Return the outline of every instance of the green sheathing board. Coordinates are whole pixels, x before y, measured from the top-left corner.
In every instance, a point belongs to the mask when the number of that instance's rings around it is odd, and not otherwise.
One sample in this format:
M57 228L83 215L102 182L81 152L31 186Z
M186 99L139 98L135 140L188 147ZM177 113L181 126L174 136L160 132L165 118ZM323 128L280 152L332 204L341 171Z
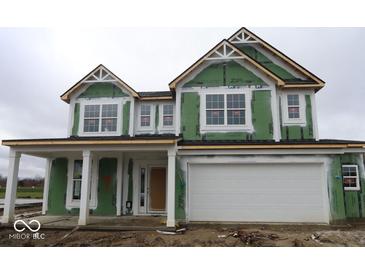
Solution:
M99 162L99 167L98 190L98 197L97 208L93 211L93 215L98 215L105 216L116 215L116 185L117 163L117 158L102 158Z
M67 174L68 160L64 158L58 158L53 160L50 173L49 190L48 197L48 206L47 215L64 215L69 214L65 207L66 198L67 182Z
M297 78L289 72L280 66L274 63L263 54L251 46L245 45L238 45L236 46L246 54L255 60L267 69L284 80L297 80Z
M251 109L252 113L252 121L254 129L254 133L240 132L227 132L223 133L219 132L211 132L203 134L200 134L200 127L199 123L200 119L200 98L198 93L192 92L182 94L181 119L183 138L185 140L264 140L273 140L273 126L271 106L271 94L270 90L254 90L252 93Z
M178 220L185 220L186 216L185 209L186 186L186 184L184 178L183 172L181 169L180 162L177 158L176 162L175 177L175 219Z
M123 111L122 128L122 134L125 135L129 135L129 130L130 112L130 106L131 102L129 101L127 101L123 106Z
M251 110L252 112L252 121L254 129L254 134L253 132L251 140L269 140L273 139L273 124L271 106L271 94L270 90L253 91L252 94Z
M112 83L95 83L90 86L83 92L77 97L80 98L91 98L110 97L124 97L129 96L129 95L125 93L118 87Z
M344 192L342 180L341 167L341 161L340 157L336 155L332 159L330 173L330 180L331 180L329 189L330 199L330 206L332 219L333 221L345 219L346 218L345 207L344 196Z
M228 62L212 64L207 67L197 74L193 79L186 83L185 83L183 87L207 87L230 86L237 86L260 85L267 85L263 80L247 69L234 61L230 61Z
M281 139L286 140L295 140L314 139L313 131L313 127L312 108L310 95L305 95L305 100L306 106L305 104L306 112L306 126L302 127L303 126L283 126L282 123L281 103L281 99L280 97L279 103L280 115L281 135Z
M199 93L195 92L188 93L183 93L181 97L181 130L183 135L183 139L188 140L201 140L199 122L200 100Z
M72 135L74 136L78 135L79 126L80 112L80 105L79 103L75 103L74 110L73 120Z
M338 156L339 155L333 156L331 168L331 177L330 198L332 221L342 220L356 218L365 218L365 194L364 190L365 184L365 175L362 166L361 157L357 154L346 154ZM356 164L359 166L360 186L361 187L360 191L345 191L343 186L342 179L342 172L341 167L345 164Z

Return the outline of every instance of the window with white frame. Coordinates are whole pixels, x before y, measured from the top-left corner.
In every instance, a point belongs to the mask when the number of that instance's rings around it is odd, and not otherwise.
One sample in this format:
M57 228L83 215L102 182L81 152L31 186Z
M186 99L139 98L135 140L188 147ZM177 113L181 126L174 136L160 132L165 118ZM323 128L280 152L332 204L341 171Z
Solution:
M151 105L146 104L142 104L140 107L140 127L150 127L151 125Z
M72 200L80 200L81 196L81 191L82 173L82 160L76 160L75 159L73 168L72 185Z
M360 182L359 177L358 166L356 165L342 165L342 173L344 189L347 190L360 190Z
M118 104L106 104L98 105L94 105L85 105L84 110L84 120L83 131L87 133L110 132L117 132L118 108Z
M245 94L241 93L236 93L234 94L207 94L205 103L206 111L206 125L211 126L213 125L218 126L242 126L246 124L246 101Z
M289 120L290 119L300 119L300 108L299 95L297 94L290 94L288 95L287 96L288 115Z
M162 118L163 122L163 126L165 127L169 127L173 126L173 104L164 104L163 107L163 116Z
M306 123L306 112L305 105L306 107L305 98L305 94L301 93L302 94L296 93L291 92L289 93L283 94L281 97L281 104L283 121L283 125L299 125L304 126Z

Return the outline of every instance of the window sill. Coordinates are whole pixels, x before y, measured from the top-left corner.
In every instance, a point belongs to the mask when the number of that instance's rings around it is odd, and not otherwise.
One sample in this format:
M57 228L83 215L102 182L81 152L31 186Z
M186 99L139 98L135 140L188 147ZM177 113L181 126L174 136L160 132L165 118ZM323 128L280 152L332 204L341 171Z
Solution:
M361 188L359 187L344 187L344 191L361 191Z

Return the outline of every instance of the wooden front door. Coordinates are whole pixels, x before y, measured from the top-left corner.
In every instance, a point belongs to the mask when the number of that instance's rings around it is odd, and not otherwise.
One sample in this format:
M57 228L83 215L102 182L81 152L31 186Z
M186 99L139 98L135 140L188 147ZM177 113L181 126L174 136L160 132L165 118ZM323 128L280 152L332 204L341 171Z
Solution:
M156 211L165 211L166 209L166 168L164 167L152 167L150 168L149 191L149 211L153 212Z

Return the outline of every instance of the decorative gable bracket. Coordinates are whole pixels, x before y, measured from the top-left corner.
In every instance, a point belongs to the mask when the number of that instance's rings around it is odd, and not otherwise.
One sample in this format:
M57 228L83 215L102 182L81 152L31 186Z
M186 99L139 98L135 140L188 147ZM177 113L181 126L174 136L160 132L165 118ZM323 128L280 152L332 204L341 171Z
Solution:
M82 82L86 83L90 83L105 82L116 82L116 80L111 74L101 67L95 71L86 79Z
M229 41L232 43L247 43L245 44L252 43L260 43L257 40L248 34L243 30L240 31L240 32L231 37Z
M244 59L244 57L234 48L230 45L228 43L224 42L216 49L207 56L206 60L212 60L231 59Z

